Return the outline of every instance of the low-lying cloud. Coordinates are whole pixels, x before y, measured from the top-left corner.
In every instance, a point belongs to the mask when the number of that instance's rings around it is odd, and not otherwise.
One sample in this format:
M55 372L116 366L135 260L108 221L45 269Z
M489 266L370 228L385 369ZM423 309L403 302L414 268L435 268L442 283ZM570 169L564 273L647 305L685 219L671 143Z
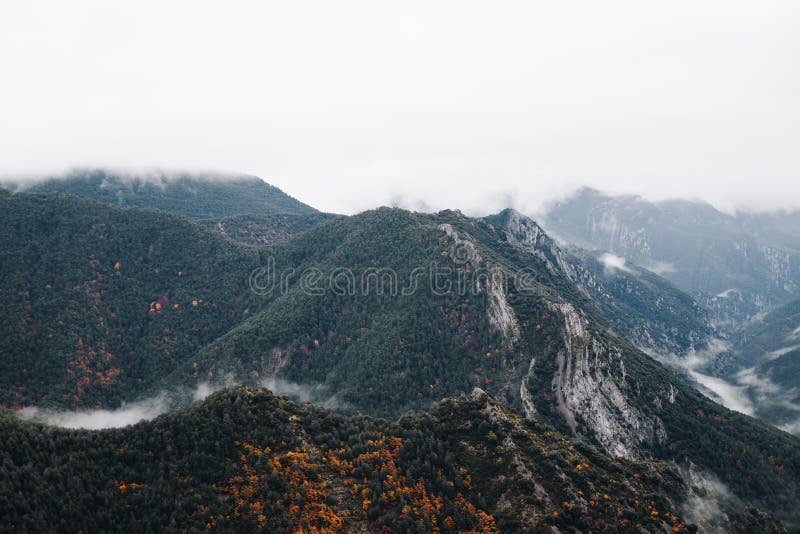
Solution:
M729 409L751 416L755 415L755 407L748 394L748 388L744 386L738 386L730 383L722 379L694 371L689 371L692 378L701 386L701 390L709 396L720 402Z
M626 259L610 253L603 253L598 259L604 266L606 271L610 273L618 270L630 273L634 272L630 268L626 266Z
M677 268L674 263L665 261L651 261L643 264L643 267L660 276L662 276L667 273L677 272Z
M792 422L782 425L779 427L786 432L796 435L800 436L800 417L798 419Z
M328 390L327 386L320 384L313 385L301 384L276 377L267 377L260 382L260 385L276 394L288 397L299 402L310 402L323 407L331 409L345 409L349 406L340 400L336 395L331 395Z
M727 486L712 473L701 471L695 464L690 463L683 466L676 466L685 482L690 486L689 496L683 506L684 515L688 521L701 527L701 531L721 534L727 532L726 523L728 518L722 509L732 509L738 504L738 500L732 493Z
M768 352L764 354L764 358L769 361L774 360L788 353L800 348L800 345L792 345L785 347Z
M652 354L660 361L682 373L694 382L700 392L730 409L751 416L764 417L776 409L784 413L797 413L798 419L778 426L780 428L795 435L800 435L800 404L798 400L800 393L796 388L785 388L773 382L768 374L761 373L754 367L743 369L730 378L720 378L707 373L707 367L721 354L731 349L726 343L720 340L712 340L707 349L693 352L686 356Z
M786 339L800 339L800 326L799 326L793 330Z
M23 417L45 422L52 425L66 428L94 430L123 427L134 424L140 421L152 419L169 410L170 404L166 395L161 394L157 397L124 405L117 409L111 410L102 409L83 411L53 411L31 407L25 408L19 412Z
M707 349L693 352L683 357L672 354L668 355L655 355L661 362L685 374L698 385L698 389L711 399L721 403L728 408L747 415L753 415L755 411L753 403L747 393L747 387L731 383L723 379L712 376L701 371L721 354L730 349L729 345L725 341L714 339L709 342Z
M179 388L174 391L163 391L152 397L124 404L115 409L76 410L72 411L33 407L26 407L19 411L18 415L24 418L64 428L95 430L125 427L143 421L151 420L163 414L184 406L189 402L201 401L216 391L228 387L236 386L242 383L231 376L227 376L224 380L212 382L201 382L193 389ZM278 395L286 396L298 402L310 402L329 409L346 409L350 406L328 392L328 388L322 384L313 385L301 384L275 377L270 377L261 381L258 385L267 389Z
M35 185L52 180L66 180L74 178L84 178L102 172L105 176L100 184L100 189L117 186L121 184L131 188L136 186L149 185L164 189L172 182L180 181L184 182L207 182L230 181L249 177L243 174L224 171L202 170L193 170L189 168L182 170L173 170L157 168L142 168L132 167L124 168L104 167L102 168L76 167L65 171L50 173L26 173L4 174L0 175L0 187L15 191L23 191Z
M35 407L27 407L19 411L19 415L24 418L38 421L64 428L96 430L129 426L139 422L153 419L158 416L179 407L181 403L177 395L166 392L162 392L153 397L125 404L116 409L104 409L69 411L42 409ZM223 385L213 385L207 382L202 382L192 391L191 398L195 401L202 400L218 389L222 389Z

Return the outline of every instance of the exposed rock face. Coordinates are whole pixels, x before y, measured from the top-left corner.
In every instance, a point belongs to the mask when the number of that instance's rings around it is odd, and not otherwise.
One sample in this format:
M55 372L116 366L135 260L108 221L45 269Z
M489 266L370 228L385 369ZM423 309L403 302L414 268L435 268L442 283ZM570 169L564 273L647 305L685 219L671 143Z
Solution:
M536 410L530 391L530 382L533 377L536 361L535 357L531 357L527 372L520 382L519 394L522 402L522 406L525 417L531 418L536 414Z
M607 240L609 250L627 256L635 255L644 258L652 258L652 246L647 232L642 228L637 228L628 224L613 212L604 212L589 220L587 224L587 229L591 242L603 239Z
M288 362L289 354L279 347L273 348L269 357L265 358L263 368L265 376L275 376Z
M711 334L711 327L704 311L687 296L682 294L660 278L635 266L617 266L609 265L602 256L579 250L564 251L542 229L536 222L514 210L508 209L502 215L502 226L500 230L510 244L542 260L551 274L565 278L584 295L609 315L623 318L625 324L618 325L618 334L624 336L635 345L650 353L682 355L705 347ZM687 312L692 315L694 322L676 333L674 317L684 320ZM624 307L629 301L630 307Z
M572 304L545 298L549 312L561 317L560 343L542 353L532 353L529 346L521 340L519 320L500 284L490 282L484 288L489 298L487 312L490 322L502 331L507 339L516 343L513 379L503 389L518 397L522 413L528 418L538 417L534 396L537 388L549 387L556 410L556 415L574 435L583 435L594 438L608 453L630 459L648 458L651 445L662 442L668 437L660 417L643 411L634 378L628 378L621 350L594 333L583 313ZM575 257L562 251L534 221L512 210L506 210L499 218L491 221L494 232L500 232L512 246L541 260L552 275L583 292L588 299L612 298L600 279ZM468 262L475 269L491 270L480 251L481 244L446 223L439 226L452 240L455 260ZM654 326L652 335L647 325L643 327L641 339L654 340L654 336L664 337ZM668 392L662 396L669 398Z
M513 309L509 304L506 297L502 283L497 281L498 277L492 275L486 289L489 299L490 306L487 311L490 322L502 331L505 338L511 347L519 338L520 334L518 321Z
M486 273L486 276L480 276L475 279L476 290L486 292L489 302L487 313L488 319L492 325L502 332L504 337L510 346L517 342L520 336L519 323L513 309L509 304L506 297L502 272L498 266L494 266L483 260L474 243L468 238L462 239L450 224L442 224L438 227L453 240L453 260L463 265L469 265L473 271Z
M577 277L577 273L567 258L556 244L535 221L510 208L507 212L507 218L504 230L507 239L512 244L535 255L545 261L549 271L554 274L559 273L574 281Z
M633 459L647 457L646 448L667 438L663 423L657 416L648 416L629 402L626 393L628 389L621 353L617 348L608 346L591 335L586 322L571 304L553 304L553 310L564 317L564 349L557 354L557 371L553 377L552 386L557 399L558 408L573 433L578 433L578 418L584 422L595 439L611 454Z

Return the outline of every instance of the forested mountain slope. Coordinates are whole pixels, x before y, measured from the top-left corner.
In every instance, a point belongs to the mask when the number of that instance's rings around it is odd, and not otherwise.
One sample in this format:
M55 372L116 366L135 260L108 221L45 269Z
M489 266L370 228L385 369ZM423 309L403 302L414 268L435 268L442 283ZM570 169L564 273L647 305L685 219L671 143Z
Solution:
M428 269L420 274L417 289L409 294L381 295L375 291L338 294L329 290L316 294L299 282L266 297L262 310L204 349L199 358L199 377L209 370L216 376L245 376L257 380L278 376L312 399L343 409L392 416L408 409L424 408L436 398L482 386L526 417L547 420L565 432L589 437L611 454L632 458L663 458L720 478L739 498L767 507L791 522L797 519L789 504L796 502L800 469L800 443L796 438L716 404L685 385L670 371L605 329L609 322L595 304L557 268L551 259L499 238L500 228L450 211L433 216L383 209L323 225L272 251L276 265L292 265L299 273L314 266L320 280L331 280L344 261L355 274L380 265L391 265L399 280L410 280L415 267L433 262L447 275L437 280ZM196 370L187 366L170 378L177 383L185 382ZM459 283L472 289L462 292Z
M347 532L381 531L502 532L537 532L554 527L560 530L603 531L634 530L688 532L687 520L707 520L695 506L707 497L701 488L687 486L670 466L659 462L633 462L610 458L589 444L566 438L547 426L522 419L477 389L470 395L440 402L428 413L411 414L390 422L363 417L344 417L308 404L299 405L261 390L239 388L223 391L188 409L122 429L90 432L50 428L0 413L0 529L30 531L162 531L199 530L287 532L304 531ZM731 532L780 531L773 519L748 509L727 517L715 517L716 524Z
M0 326L0 405L54 404L77 407L112 406L134 398L185 361L200 348L233 327L246 315L249 293L246 273L260 263L258 252L208 232L184 218L150 210L119 209L65 195L11 194L0 190Z
M158 172L129 174L98 169L74 170L67 175L38 181L27 185L5 184L29 192L49 193L56 192L74 195L115 206L149 208L181 214L201 222L206 226L235 240L255 245L279 243L333 216L323 213L297 200L255 176L177 173L167 174Z
M409 410L425 409L440 398L483 388L522 416L592 440L609 454L634 460L657 459L674 462L683 469L720 480L740 500L771 511L789 523L797 521L800 442L792 436L717 405L680 382L674 374L627 342L641 342L631 320L622 316L642 308L653 332L687 311L684 303L673 295L652 303L649 291L659 291L650 278L626 274L628 281L607 280L559 249L532 221L510 212L488 219L472 219L451 211L430 215L385 208L323 223L283 244L258 250L226 240L181 217L155 211L113 208L65 195L2 194L3 308L3 396L7 405L113 406L142 394L231 381L282 386L344 412L396 417ZM613 300L618 282L635 291L624 304L601 303L600 295ZM694 325L670 342L691 343Z
M256 246L266 246L282 243L303 232L321 223L334 218L331 214L318 212L305 214L253 214L231 215L218 220L203 220L202 224L211 231L218 232L238 242Z
M102 170L78 170L64 177L53 178L32 184L26 191L43 193L56 192L71 194L122 207L143 207L184 214L195 219L219 219L229 216L247 214L306 214L317 213L315 209L291 197L279 189L254 176L221 176L206 174L195 175L187 173L175 174L152 173L147 175L128 175Z

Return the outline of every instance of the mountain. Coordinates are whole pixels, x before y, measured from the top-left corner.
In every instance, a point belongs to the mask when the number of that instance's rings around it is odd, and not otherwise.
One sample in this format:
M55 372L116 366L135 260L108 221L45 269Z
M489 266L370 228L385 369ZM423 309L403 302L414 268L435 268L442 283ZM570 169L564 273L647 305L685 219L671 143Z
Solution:
M288 195L279 189L254 176L236 175L190 174L186 173L168 174L157 172L130 175L100 169L75 170L65 176L40 180L28 185L11 185L15 189L41 193L65 193L120 207L135 207L156 209L181 214L200 221L207 226L232 238L249 244L260 245L286 241L293 235L334 216L322 213Z
M717 327L728 332L734 331L753 316L800 296L800 230L800 213L724 214L706 203L681 200L650 202L635 196L610 196L585 187L567 200L553 204L544 216L544 226L560 238L577 245L607 251L660 274L691 295L712 311Z
M202 224L212 231L218 232L235 241L255 246L264 246L282 243L322 222L332 219L335 216L325 213L317 212L306 214L285 214L281 213L267 214L248 214L232 215L216 220L204 220Z
M168 374L200 348L239 323L247 312L248 285L244 272L260 265L259 252L207 231L187 219L154 210L119 209L64 194L11 194L0 190L0 326L0 405L55 404L72 407L112 406L130 400Z
M800 520L794 506L800 483L800 439L711 402L631 343L667 336L672 344L690 346L704 323L691 318L693 307L671 286L641 271L605 270L609 262L562 251L534 222L511 210L483 220L448 211L426 215L385 208L326 221L284 243L258 249L230 241L181 216L151 210L123 209L59 194L2 193L2 278L3 369L2 393L5 404L50 407L113 408L146 395L183 388L218 387L231 381L269 387L336 408L340 413L396 418L409 411L430 409L436 400L482 388L522 417L596 444L605 454L633 461L672 461L688 484L700 478L719 490L722 511L731 512L743 502L770 512L791 526ZM641 326L628 313L651 317ZM674 322L676 335L660 325Z
M610 458L586 442L565 437L547 426L522 419L480 390L435 404L430 412L410 414L393 421L343 416L306 404L299 405L263 390L236 388L223 391L192 407L126 428L96 432L58 429L0 414L0 500L4 512L0 528L26 531L175 530L363 532L367 531L536 532L551 528L605 531L632 530L691 532L697 527L687 521L708 521L705 507L713 507L713 499L702 486L687 486L675 469L661 462L633 462ZM776 521L749 508L719 519L728 532L782 532Z
M179 213L195 219L218 219L232 215L277 213L299 215L317 213L315 209L291 197L279 189L254 176L224 176L182 173L171 175L156 172L146 175L126 175L103 170L79 170L62 177L48 179L32 184L26 191L40 193L59 192L92 199L96 201L121 207L143 207Z
M487 220L503 229L500 237L548 261L548 269L558 272L572 283L603 312L613 330L643 350L661 354L684 354L705 348L714 333L710 325L708 313L689 296L658 275L601 251L590 251L576 247L560 248L536 222L509 208Z

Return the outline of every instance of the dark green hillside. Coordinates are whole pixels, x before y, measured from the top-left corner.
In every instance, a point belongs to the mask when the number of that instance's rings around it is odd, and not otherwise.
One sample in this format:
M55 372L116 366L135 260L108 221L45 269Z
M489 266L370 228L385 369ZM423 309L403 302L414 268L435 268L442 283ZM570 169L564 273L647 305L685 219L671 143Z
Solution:
M140 207L180 213L195 219L212 219L217 220L230 216L248 214L284 214L303 215L316 213L315 209L291 197L279 189L254 176L217 177L210 175L181 174L173 176L158 174L150 176L127 176L103 170L74 171L66 177L50 179L30 186L27 191L44 193L57 192L70 194L121 207Z
M231 176L187 173L168 175L161 173L130 175L102 170L80 170L63 177L48 179L26 187L28 192L51 193L56 192L74 195L114 206L148 208L181 214L201 222L206 227L237 241L258 246L280 243L332 217L296 200L277 188L254 176Z
M209 371L220 377L229 374L251 377L277 376L315 388L320 402L334 396L338 406L384 416L395 416L407 410L426 408L437 398L493 383L502 384L503 359L509 354L501 335L485 316L486 294L459 295L454 291L439 295L431 291L431 263L441 258L445 250L435 218L387 208L331 222L270 251L277 271L296 270L285 291L263 296L262 309L202 351L200 363L201 374ZM300 274L312 268L320 271L319 292L305 290ZM193 370L186 367L186 374L174 380L181 384ZM454 274L447 278L454 289L456 282ZM338 289L331 289L331 279Z
M233 215L217 220L210 220L204 221L204 225L210 230L221 233L236 241L256 246L264 246L282 243L301 233L306 231L323 222L332 219L334 215L318 212L306 214L271 214L263 215L255 214Z
M154 211L114 208L64 195L0 194L0 355L0 403L8 406L52 404L89 407L111 405L134 398L178 366L190 360L201 347L225 332L245 317L249 295L246 272L259 263L258 252L209 233L184 218Z
M264 391L239 388L221 392L186 410L123 429L91 432L63 430L20 421L8 414L0 414L0 528L28 531L168 531L213 529L225 531L306 532L373 531L538 532L549 527L599 531L647 529L686 532L682 508L688 489L665 463L613 461L590 445L568 439L549 428L523 421L478 390L470 396L442 402L429 413L414 414L389 422L362 417L348 418L307 405L298 405Z
M428 406L435 398L467 391L478 385L520 412L550 422L562 430L593 438L610 452L631 457L655 457L693 465L719 478L733 493L794 521L798 519L790 503L796 502L800 477L800 440L720 406L681 383L674 373L604 329L611 324L590 298L559 273L546 268L546 260L497 238L496 227L448 211L432 217L393 209L381 209L326 224L272 250L277 269L290 264L298 273L311 266L320 269L320 279L327 280L337 267L348 266L355 274L373 266L392 266L400 281L407 280L415 267L435 261L439 267L451 266L450 281L454 289L460 277L490 265L510 274L525 267L532 274L529 287L518 287L509 275L505 298L513 311L519 338L491 321L492 310L498 306L488 287L463 295L454 290L440 295L431 290L428 273L421 276L418 290L409 295L337 295L331 291L310 295L296 280L278 295L265 296L262 309L201 351L200 374L239 375L255 382L274 376L290 382L290 390L348 412L359 411L392 417L406 410ZM468 264L453 261L452 253L462 254L441 225L449 225L459 240L471 243L480 259ZM577 314L582 334L565 329L565 301L584 311ZM187 366L169 378L182 384L196 371ZM567 375L565 358L574 370ZM569 418L561 407L568 404Z

